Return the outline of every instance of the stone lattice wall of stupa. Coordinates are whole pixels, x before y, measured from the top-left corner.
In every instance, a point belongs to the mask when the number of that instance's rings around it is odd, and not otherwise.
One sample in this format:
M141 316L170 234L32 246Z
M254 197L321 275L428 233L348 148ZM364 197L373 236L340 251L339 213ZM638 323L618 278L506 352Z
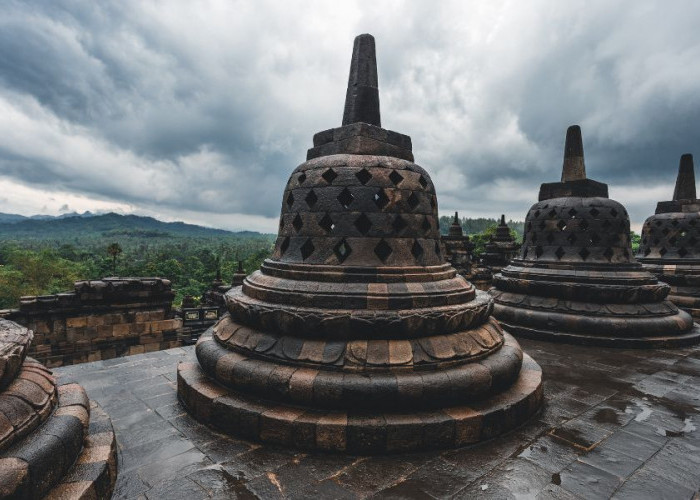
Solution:
M696 196L693 156L686 154L681 157L673 200L658 202L655 214L648 218L643 225L640 245L637 258L646 269L671 286L669 298L673 303L687 311L695 318L700 318L700 201Z
M198 341L196 353L199 363L179 365L178 394L193 416L227 432L257 440L302 448L357 453L379 453L458 446L485 439L514 427L534 413L542 402L541 371L491 316L493 304L487 293L479 292L446 262L440 242L435 189L428 172L413 162L410 137L381 128L374 37L362 34L355 41L342 127L318 133L304 163L293 171L283 195L279 232L272 257L225 296L229 313Z
M569 342L616 346L643 347L686 345L700 340L700 328L693 325L692 318L666 299L670 288L641 267L631 253L629 214L621 204L608 198L606 185L586 178L580 127L573 126L567 132L562 182L543 184L540 190L539 202L532 206L526 217L524 240L519 258L515 259L494 278L495 315L507 331L524 336Z

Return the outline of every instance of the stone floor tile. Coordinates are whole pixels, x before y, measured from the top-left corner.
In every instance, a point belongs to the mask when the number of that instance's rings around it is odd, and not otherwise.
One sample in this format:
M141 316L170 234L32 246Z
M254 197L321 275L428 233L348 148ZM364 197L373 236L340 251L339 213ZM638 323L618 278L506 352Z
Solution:
M583 498L576 495L561 488L558 484L553 483L546 486L544 490L539 493L535 498L538 500L580 500ZM557 476L553 480L560 484L560 480Z
M532 443L523 450L518 456L521 458L531 461L550 473L556 473L560 472L566 467L577 460L582 451L559 440L549 435L545 435Z
M610 473L616 475L624 480L633 473L645 462L601 445L589 452L581 454L578 460Z
M337 483L361 495L371 495L397 482L398 478L407 476L418 468L421 462L420 455L402 455L399 460L392 456L368 457L353 464L346 468L334 478Z
M641 470L630 478L615 492L614 499L619 500L640 500L644 499L667 500L692 499L694 495L694 491L684 486L668 480L647 470Z
M593 448L610 435L613 434L611 430L600 427L582 418L578 418L567 422L555 428L550 434L557 439L565 443L576 447L583 450L589 450Z
M207 499L210 497L205 490L194 481L186 477L174 477L161 481L145 493L147 500L182 499L192 500Z
M218 463L227 461L238 455L249 451L255 446L248 442L227 437L221 436L211 441L197 445L198 449L214 462Z
M139 476L137 470L133 470L129 471L119 471L113 495L113 500L130 499L135 498L144 493L149 489L149 486L144 483Z
M416 494L423 493L430 497L437 498L448 498L463 488L464 474L463 470L452 463L440 458L427 463L421 466L407 477L406 483L409 483Z
M663 439L653 440L644 438L635 434L631 434L625 430L620 430L609 437L599 446L604 449L611 449L628 456L641 461L646 461L663 447L667 440Z
M562 471L559 476L560 486L564 489L578 496L588 499L604 499L609 498L622 482L620 478L613 474L579 461L577 461Z
M138 471L139 476L147 485L154 486L164 481L172 480L186 476L204 468L211 466L212 462L197 449L193 448L182 453L163 459L159 459L139 468Z

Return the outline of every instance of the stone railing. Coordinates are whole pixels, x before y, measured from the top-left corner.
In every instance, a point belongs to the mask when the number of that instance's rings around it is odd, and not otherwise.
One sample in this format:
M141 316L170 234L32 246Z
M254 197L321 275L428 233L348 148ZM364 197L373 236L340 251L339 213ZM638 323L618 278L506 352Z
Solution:
M21 324L34 331L34 340L29 355L52 367L66 365L164 349L180 345L181 319L175 317L172 305L174 294L169 280L160 278L105 278L101 280L75 282L74 292L42 296L22 296L18 309L0 311L0 316Z

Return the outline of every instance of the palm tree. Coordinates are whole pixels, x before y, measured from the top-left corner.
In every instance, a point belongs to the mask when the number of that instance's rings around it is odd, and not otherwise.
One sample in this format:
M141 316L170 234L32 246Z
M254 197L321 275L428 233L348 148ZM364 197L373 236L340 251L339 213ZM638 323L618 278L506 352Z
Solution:
M116 276L116 267L117 257L123 252L122 248L117 242L110 244L107 248L107 253L111 256L113 260L112 271L114 276Z

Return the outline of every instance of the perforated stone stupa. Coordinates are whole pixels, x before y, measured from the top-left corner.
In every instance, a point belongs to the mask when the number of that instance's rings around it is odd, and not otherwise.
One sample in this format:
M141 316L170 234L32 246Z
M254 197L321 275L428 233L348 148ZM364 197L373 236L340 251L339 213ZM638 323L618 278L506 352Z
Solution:
M460 274L467 275L471 273L471 255L474 245L470 240L469 236L464 234L457 211L455 212L454 219L448 230L448 235L443 235L441 239L445 249L445 258Z
M441 248L435 190L427 171L413 163L410 137L380 128L374 37L362 34L355 41L342 127L318 133L304 163L293 171L283 195L279 232L272 258L225 295L229 314L199 340L196 351L199 364L181 364L178 369L178 397L196 418L228 433L257 440L302 448L357 453L380 453L459 446L483 440L514 428L539 409L542 399L540 367L520 349L518 343L491 318L492 302L487 293L478 292L446 262Z
M700 318L700 201L696 196L696 190L693 157L689 153L681 156L678 175L672 201L662 201L657 204L655 214L648 218L643 225L641 241L637 258L646 269L671 286L671 291L668 298L675 304L688 312L695 318Z
M538 203L532 206L526 217L524 241L519 257L494 278L494 314L505 329L516 335L558 341L625 347L653 347L686 345L700 340L700 327L694 325L691 317L666 299L670 287L642 268L631 254L629 215L621 204L608 198L607 185L586 178L581 131L577 125L567 130L562 182L542 184Z
M59 384L47 368L26 355L33 338L33 332L11 321L0 319L0 498L64 498L79 499L110 498L116 478L117 459L115 437L110 420L100 408L90 402L83 388L76 384Z
M490 242L486 244L483 259L484 264L490 267L494 274L500 272L502 268L508 265L513 258L517 256L520 246L510 232L510 228L505 221L505 215L502 214L500 222L496 228L495 234L491 236Z

